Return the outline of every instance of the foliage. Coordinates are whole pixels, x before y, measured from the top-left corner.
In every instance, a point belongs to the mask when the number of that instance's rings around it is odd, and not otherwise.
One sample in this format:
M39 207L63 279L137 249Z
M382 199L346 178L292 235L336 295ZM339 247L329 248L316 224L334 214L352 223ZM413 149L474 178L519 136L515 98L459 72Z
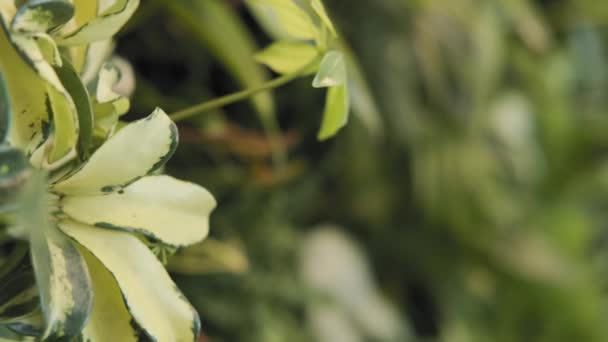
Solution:
M0 150L0 204L4 225L0 233L0 336L17 340L17 334L125 340L125 336L168 340L195 340L199 314L203 341L606 341L606 257L604 211L608 206L605 154L607 62L605 24L608 20L608 6L599 1L471 0L440 1L244 0L132 1L0 1L0 135L6 142ZM177 284L197 312L193 311L173 283ZM110 38L118 33L115 51Z

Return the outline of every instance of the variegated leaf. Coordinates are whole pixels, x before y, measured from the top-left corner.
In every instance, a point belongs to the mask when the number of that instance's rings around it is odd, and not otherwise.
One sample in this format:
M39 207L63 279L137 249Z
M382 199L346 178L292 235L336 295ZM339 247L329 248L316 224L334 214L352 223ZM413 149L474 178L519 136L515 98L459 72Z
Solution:
M78 137L78 119L75 106L70 95L64 88L52 67L46 60L43 53L33 36L13 33L9 35L2 21L4 29L0 33L0 69L3 73L9 89L14 115L14 121L11 129L10 140L14 146L26 149L27 153L31 154L47 137L50 131L49 120L53 117L54 140L48 156L48 163L52 164L64 157L74 150Z
M209 223L209 216L216 204L215 199L207 190L195 184L178 180L168 176L147 176L128 186L122 191L103 196L66 196L61 201L61 209L72 218L83 223L99 227L137 232L172 246L179 247L196 243L202 240L207 236Z
M56 183L53 187L56 192L73 195L87 195L108 193L120 190L134 181L157 170L169 159L176 149L178 141L178 135L177 128L168 116L161 109L157 109L146 118L129 124L119 131L94 152L86 164L65 180Z
M97 16L82 25L75 30L64 35L58 40L61 45L73 45L90 43L96 41L105 40L110 38L117 33L133 14L139 5L140 0L117 0L114 4Z
M37 135L38 131L48 133L50 125L46 102L46 86L34 70L21 57L10 41L4 21L0 17L0 67L10 99L13 116L8 138L12 145L26 150L28 155L43 142L43 134ZM25 78L29 82L22 82Z
M93 294L85 261L72 242L54 226L50 222L50 204L54 200L46 193L46 181L44 175L40 172L36 172L32 177L22 197L21 207L17 223L27 229L29 236L32 262L40 294L41 306L45 324L42 339L64 338L69 339L79 335L87 319L91 308Z
M127 308L120 290L113 276L96 257L83 247L79 246L81 252L87 263L88 268L93 286L94 295L92 310L89 318L82 332L82 341L119 341L123 342L136 341L140 341L140 332L137 326L133 326L132 317Z
M142 329L153 339L158 341L189 342L196 340L201 326L197 314L173 282L156 256L138 239L130 233L96 228L67 219L58 223L61 229L93 254L112 274L119 286L132 316Z
M78 143L78 153L82 160L86 159L89 155L89 148L91 147L93 131L93 110L88 91L82 82L78 74L69 62L65 61L61 67L55 67L55 70L62 83L72 96L75 104L78 115L79 130Z

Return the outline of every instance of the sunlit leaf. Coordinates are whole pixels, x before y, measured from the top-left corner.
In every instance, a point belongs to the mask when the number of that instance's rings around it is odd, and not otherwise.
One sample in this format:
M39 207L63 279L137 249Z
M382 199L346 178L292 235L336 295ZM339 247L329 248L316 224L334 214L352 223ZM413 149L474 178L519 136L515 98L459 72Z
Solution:
M306 43L286 41L280 41L270 45L263 50L255 54L255 60L267 66L277 73L284 74L292 73L297 71L313 61L319 54L318 50L313 46ZM311 67L311 71L315 71L315 69Z

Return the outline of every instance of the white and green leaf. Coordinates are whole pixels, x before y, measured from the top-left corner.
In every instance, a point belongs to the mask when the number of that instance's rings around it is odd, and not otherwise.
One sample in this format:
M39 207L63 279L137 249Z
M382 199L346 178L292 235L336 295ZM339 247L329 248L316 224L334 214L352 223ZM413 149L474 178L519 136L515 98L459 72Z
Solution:
M26 228L29 233L30 246L32 263L38 285L45 326L42 339L64 338L68 339L78 336L87 320L91 308L93 295L90 280L84 259L71 241L54 226L50 222L50 214L49 204L53 200L46 192L46 181L42 172L36 172L33 176L22 196L22 207L18 216L18 224Z
M287 74L295 72L301 69L315 60L319 55L319 51L312 45L304 42L284 41L278 41L265 48L265 49L255 54L255 60L267 66L274 71L280 74ZM312 68L306 72L315 72L317 67L310 67Z
M117 0L112 5L97 16L84 23L79 27L74 30L59 37L57 42L61 45L72 45L85 44L102 40L106 40L114 36L131 17L139 5L140 0Z
M51 164L68 155L75 148L78 137L78 119L75 106L70 95L64 88L50 63L48 63L34 36L13 33L9 35L7 30L1 30L0 35L0 50L2 54L0 61L0 67L7 82L13 108L13 123L9 139L12 145L26 150L29 155L48 137L51 117L54 134L54 140L47 157L47 162Z
M132 317L127 308L120 290L113 275L109 272L101 262L87 250L81 246L78 247L86 261L92 282L94 295L92 310L88 320L82 332L82 341L140 341L139 332L132 324Z
M47 108L46 85L33 68L25 62L10 41L4 21L0 17L0 71L3 75L5 86L10 99L12 120L9 132L8 139L12 146L25 149L28 155L43 142L43 135L48 134L50 123L50 118ZM38 134L43 131L46 134Z
M146 118L134 122L121 129L92 154L88 161L82 167L67 178L57 183L53 187L54 191L64 194L80 195L107 194L111 192L120 190L137 180L152 173L165 164L175 151L178 141L178 135L177 128L168 116L161 109L157 109Z
M101 229L66 219L59 222L60 228L85 248L101 262L113 276L119 286L127 306L134 319L147 335L154 340L161 341L190 342L196 340L200 329L200 321L196 312L177 288L156 256L137 238L129 233L105 229Z
M314 88L331 87L338 86L346 82L346 65L344 57L342 53L335 50L333 50L326 53L323 58L319 67L319 70L315 76L312 84Z
M348 121L349 111L349 102L348 89L346 83L338 86L330 87L327 92L326 103L321 128L318 134L318 139L323 140L327 139L335 135L341 128L345 126Z
M168 176L147 176L126 187L123 191L101 196L67 196L61 200L62 211L72 218L80 222L103 228L124 230L139 233L172 246L179 247L193 244L202 241L207 235L209 227L209 215L216 205L215 199L207 190L195 184L178 180Z

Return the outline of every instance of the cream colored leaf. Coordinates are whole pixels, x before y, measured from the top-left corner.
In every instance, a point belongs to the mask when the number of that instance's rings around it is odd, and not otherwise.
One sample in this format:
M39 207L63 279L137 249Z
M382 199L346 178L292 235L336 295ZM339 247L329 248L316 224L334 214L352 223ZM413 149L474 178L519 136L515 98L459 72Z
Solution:
M53 186L54 191L66 194L88 195L105 193L109 193L123 188L136 180L153 172L163 165L170 158L177 146L178 136L177 127L161 109L157 109L151 114L145 118L127 125L103 144L99 149L94 152L86 164L65 180L59 182Z
M107 195L87 196L66 196L61 203L62 210L72 218L83 223L100 227L138 232L167 244L178 247L194 244L202 240L207 236L209 224L209 216L216 204L215 199L207 190L195 184L178 180L168 176L147 176L128 186L122 191Z
M198 315L175 285L156 256L139 240L130 233L96 228L70 220L64 220L59 223L60 228L94 255L112 274L119 286L132 316L142 329L156 341L189 342L196 340L200 327Z

